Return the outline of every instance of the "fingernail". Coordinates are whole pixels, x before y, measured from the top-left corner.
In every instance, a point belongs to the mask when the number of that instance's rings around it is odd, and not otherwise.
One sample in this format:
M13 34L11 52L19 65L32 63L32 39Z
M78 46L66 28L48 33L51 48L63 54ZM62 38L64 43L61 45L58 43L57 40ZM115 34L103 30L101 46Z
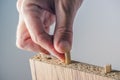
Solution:
M71 48L69 42L67 41L61 41L58 45L59 52L62 53L69 52Z

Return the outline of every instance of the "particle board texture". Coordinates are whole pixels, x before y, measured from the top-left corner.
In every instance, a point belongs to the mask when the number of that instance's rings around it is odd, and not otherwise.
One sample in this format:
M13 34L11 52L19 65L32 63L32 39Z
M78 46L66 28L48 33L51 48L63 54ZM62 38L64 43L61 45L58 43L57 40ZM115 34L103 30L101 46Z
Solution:
M32 78L32 80L120 80L120 71L114 70L113 70L109 73L105 73L104 67L102 67L98 66L85 63L76 61L73 61L72 59L71 64L69 64L67 65L56 58L52 56L44 55L45 56L38 54L34 56L30 59L30 63Z

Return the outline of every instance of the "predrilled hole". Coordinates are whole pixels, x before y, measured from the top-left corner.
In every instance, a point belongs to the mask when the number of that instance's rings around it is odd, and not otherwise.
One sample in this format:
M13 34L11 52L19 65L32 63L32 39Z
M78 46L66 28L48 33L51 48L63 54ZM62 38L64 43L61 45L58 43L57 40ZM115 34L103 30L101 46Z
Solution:
M53 59L51 57L47 57L48 61L49 60Z

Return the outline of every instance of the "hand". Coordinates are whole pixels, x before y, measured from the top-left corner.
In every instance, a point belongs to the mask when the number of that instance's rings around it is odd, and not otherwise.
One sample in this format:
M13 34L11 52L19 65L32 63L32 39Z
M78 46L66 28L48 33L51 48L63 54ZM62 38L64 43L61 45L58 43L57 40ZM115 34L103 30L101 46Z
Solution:
M82 0L18 0L17 4L17 8L19 13L19 21L17 31L17 38L16 43L19 48L22 49L35 52L39 52L47 54L49 54L49 53L55 56L61 60L64 61L64 53L70 51L72 46L72 42L73 30L72 31L74 18L76 14L76 13L80 6L82 2ZM56 22L54 34L52 35L49 34L50 26L55 22Z

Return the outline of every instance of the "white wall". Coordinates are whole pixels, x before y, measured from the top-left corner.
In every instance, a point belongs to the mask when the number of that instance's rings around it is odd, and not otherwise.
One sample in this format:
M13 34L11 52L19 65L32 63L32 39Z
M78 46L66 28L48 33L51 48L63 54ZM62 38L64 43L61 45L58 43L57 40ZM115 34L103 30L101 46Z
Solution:
M76 17L74 24L74 39L72 53L72 59L84 62L88 62L88 63L102 66L105 64L109 63L112 64L114 69L119 69L120 71L120 63L119 65L120 57L120 36L119 38L120 32L120 0L84 0L84 1ZM18 50L15 45L16 34L16 30L18 18L18 14L16 10L16 0L0 0L0 80L31 80L31 76L28 59L34 54L29 52Z
M74 26L74 39L73 52L72 50L73 55L73 59L98 65L102 66L105 64L112 64L114 69L119 69L120 71L120 63L119 65L120 59L120 0L84 0L84 2L80 9L75 21Z
M29 52L22 51L16 48L15 42L16 40L16 31L18 18L18 14L16 8L16 1L18 0L0 0L0 80L31 80L31 75L29 65L29 59L33 54Z

